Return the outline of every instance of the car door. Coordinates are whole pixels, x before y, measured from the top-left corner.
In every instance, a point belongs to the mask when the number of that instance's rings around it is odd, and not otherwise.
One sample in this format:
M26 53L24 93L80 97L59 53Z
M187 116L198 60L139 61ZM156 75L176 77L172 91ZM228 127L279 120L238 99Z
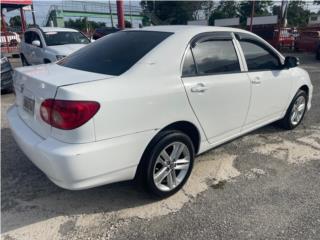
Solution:
M250 82L246 73L242 71L242 64L239 60L237 52L234 43L233 35L228 32L218 32L198 36L192 41L185 54L182 72L182 79L191 105L210 143L217 143L239 133L244 123L246 117L250 99Z
M277 53L260 39L250 34L242 33L238 33L236 34L245 59L248 77L251 81L251 101L247 118L246 123L247 128L253 127L279 118L286 109L292 84L290 70L283 67L282 61Z
M39 33L34 31L32 41L38 40L40 42L40 46L37 46L31 45L31 53L34 64L42 64L44 63L43 54L43 47L44 45L42 40L39 34Z
M25 32L24 36L24 40L23 40L24 42L21 47L21 49L22 53L27 60L28 63L32 64L31 51L31 45L33 36L32 31L29 31Z

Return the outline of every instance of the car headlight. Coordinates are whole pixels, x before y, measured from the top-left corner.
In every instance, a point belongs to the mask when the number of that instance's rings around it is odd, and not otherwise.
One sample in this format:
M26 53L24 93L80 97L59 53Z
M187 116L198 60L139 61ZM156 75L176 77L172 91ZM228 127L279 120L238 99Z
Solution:
M67 56L64 55L56 55L56 58L58 61L64 58L65 57Z
M5 57L4 57L2 58L1 59L1 64L7 63L8 61L9 60Z

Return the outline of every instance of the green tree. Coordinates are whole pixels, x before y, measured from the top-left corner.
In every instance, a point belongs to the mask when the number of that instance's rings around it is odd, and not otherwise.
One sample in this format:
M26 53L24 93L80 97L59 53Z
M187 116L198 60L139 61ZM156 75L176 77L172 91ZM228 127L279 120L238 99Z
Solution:
M302 27L307 25L309 20L310 15L310 11L306 9L305 8L306 2L304 1L290 1L288 8L287 18L288 22L288 26L293 27Z
M239 8L240 4L236 1L220 1L216 7L214 9L211 14L209 18L209 25L214 25L214 20L217 19L228 18L232 18L239 17Z
M260 1L255 1L254 6L254 16L266 16L271 15L271 8L273 4L273 2L269 0L264 0ZM252 1L242 1L240 4L239 10L240 20L241 25L246 25L247 21L247 17L248 19L251 15L252 9Z
M65 21L65 25L66 27L76 29L80 31L85 31L85 32L89 31L89 32L95 29L100 27L104 27L105 25L105 23L101 22L89 21L86 17L84 18L79 18L74 20L72 19L67 20L69 21Z
M141 1L140 3L142 7L143 11L143 15L147 16L153 24L187 24L187 21L195 19L195 12L203 7L201 6L207 1Z
M125 28L132 28L132 23L130 21L126 20L125 21Z
M10 27L21 27L21 18L18 14L17 16L11 17L9 21Z

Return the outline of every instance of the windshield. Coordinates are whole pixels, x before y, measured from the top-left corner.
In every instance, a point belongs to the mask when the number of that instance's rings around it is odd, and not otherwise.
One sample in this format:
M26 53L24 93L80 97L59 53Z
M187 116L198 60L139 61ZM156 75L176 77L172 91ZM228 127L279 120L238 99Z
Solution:
M122 31L110 34L81 49L61 60L58 64L63 66L80 70L111 75L120 75L129 69L145 55L165 39L173 33L166 32L145 31Z
M79 32L45 32L44 35L47 46L61 45L68 44L86 44L90 43L89 39L81 33Z

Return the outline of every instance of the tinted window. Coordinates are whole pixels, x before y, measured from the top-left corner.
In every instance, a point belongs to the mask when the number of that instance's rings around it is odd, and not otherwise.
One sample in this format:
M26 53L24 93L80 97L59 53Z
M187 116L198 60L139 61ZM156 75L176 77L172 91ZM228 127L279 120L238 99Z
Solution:
M60 65L80 70L105 74L112 75L120 75L126 71L157 45L173 33L166 32L144 31L122 31L108 35L94 42L70 55L59 62Z
M37 34L39 33L33 32L32 33L31 42L35 40L38 40L40 43L40 47L42 47L42 42L39 35Z
M192 49L197 66L198 74L212 74L217 73L236 72L240 72L240 67L239 63L235 49L231 40L207 40L203 42L198 42L194 48Z
M26 43L31 44L32 42L31 38L32 40L32 32L28 31L30 32L25 32L24 36L25 40Z
M41 41L40 38L40 36L35 32L33 32L33 34L32 41L36 40Z
M279 61L279 58L272 53L265 47L259 43L249 40L240 40L240 44L244 53L248 68L248 70L274 70L279 69L281 65Z
M47 45L50 46L60 45L71 44L86 44L90 43L89 39L81 33L79 32L45 32L44 35L45 40Z
M184 61L182 73L183 76L191 76L196 74L196 70L194 60L191 51L189 47L185 56Z

